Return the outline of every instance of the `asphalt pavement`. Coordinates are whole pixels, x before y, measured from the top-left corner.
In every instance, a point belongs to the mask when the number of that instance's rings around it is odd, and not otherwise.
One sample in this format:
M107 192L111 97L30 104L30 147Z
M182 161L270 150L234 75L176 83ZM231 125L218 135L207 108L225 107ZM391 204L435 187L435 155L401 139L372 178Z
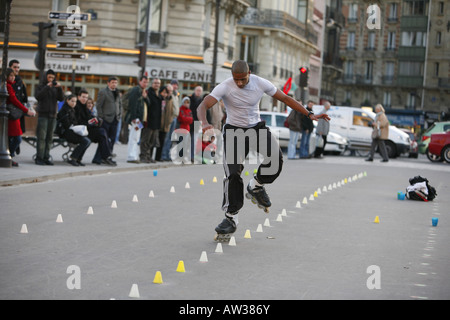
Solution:
M40 299L49 300L237 300L360 300L446 300L450 298L449 208L450 166L446 164L434 164L423 159L398 158L386 163L379 162L379 157L372 163L366 163L363 158L327 156L322 159L298 160L285 160L282 174L273 185L266 186L273 204L268 215L247 200L240 213L238 229L235 235L236 245L222 244L220 248L213 240L215 226L224 218L221 210L223 169L221 165L126 164L126 146L116 145L117 168L90 164L94 150L88 151L85 158L86 167L72 167L62 161L56 148L52 151L56 166L36 166L31 159L33 149L22 142L22 153L16 157L19 168L1 168L0 259L0 300ZM425 176L437 190L438 195L434 202L397 201L397 192L405 191L409 178L417 175ZM244 183L248 183L257 164L251 163L245 166ZM437 227L430 225L433 217L440 218ZM28 233L21 233L24 224Z

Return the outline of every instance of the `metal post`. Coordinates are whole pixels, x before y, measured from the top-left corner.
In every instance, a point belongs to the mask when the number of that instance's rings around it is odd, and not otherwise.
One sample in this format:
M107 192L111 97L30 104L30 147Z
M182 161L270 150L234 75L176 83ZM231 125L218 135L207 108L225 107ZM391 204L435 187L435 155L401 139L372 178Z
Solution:
M3 46L2 69L0 93L0 167L4 167L8 168L12 167L12 161L9 150L8 135L8 116L9 112L6 108L6 102L8 97L8 93L6 87L6 72L8 57L9 33L10 22L10 18L11 6L12 0L6 0L5 20L4 41Z
M213 56L212 71L211 86L211 90L215 88L216 82L216 77L218 54L218 46L219 26L220 5L220 0L216 0L216 17L215 34L214 45Z
M149 32L151 17L151 6L152 2L153 1L149 0L147 2L147 17L145 34L144 38L143 49L145 53L145 57L147 51L149 36ZM145 74L146 64L146 59L144 59L144 64L140 67L142 67L141 72L141 76Z

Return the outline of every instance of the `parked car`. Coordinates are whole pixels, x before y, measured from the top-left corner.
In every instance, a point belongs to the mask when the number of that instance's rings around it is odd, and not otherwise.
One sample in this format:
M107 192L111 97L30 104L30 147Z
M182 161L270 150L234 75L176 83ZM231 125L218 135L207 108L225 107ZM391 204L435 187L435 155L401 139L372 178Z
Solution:
M408 129L400 128L400 130L401 130L409 135L411 143L410 145L409 156L411 158L418 158L418 143L415 134L409 130Z
M450 131L445 132L447 133L439 133L431 134L430 142L429 143L428 148L428 152L433 155L438 156L441 161L445 161L444 160L448 163L450 163ZM429 159L432 161L434 160Z
M331 117L330 126L330 131L339 134L348 140L348 148L351 150L369 150L372 142L371 136L373 129L371 125L375 119L376 113L359 108L353 107L331 106L327 113ZM396 127L391 125L389 128L389 137L385 143L389 158L393 158L409 152L410 148L410 139L408 135ZM324 107L320 105L314 105L313 108L314 114L322 111Z
M261 111L260 114L261 119L266 122L266 125L270 128L271 132L279 136L279 143L281 148L287 148L289 143L290 135L289 128L285 127L285 122L288 116L288 113L271 112L265 111ZM327 143L324 152L336 154L340 155L344 152L348 144L347 140L340 135L330 131L327 137ZM310 137L310 149L308 153L313 154L315 150L316 141L315 128L313 132ZM300 146L300 138L297 144L297 148L301 147ZM318 122L314 122L315 127Z
M426 130L422 135L419 144L419 153L424 154L426 154L430 161L440 161L440 157L434 154L430 154L428 151L428 147L430 140L432 134L437 133L444 133L449 130L450 130L450 122L436 122Z

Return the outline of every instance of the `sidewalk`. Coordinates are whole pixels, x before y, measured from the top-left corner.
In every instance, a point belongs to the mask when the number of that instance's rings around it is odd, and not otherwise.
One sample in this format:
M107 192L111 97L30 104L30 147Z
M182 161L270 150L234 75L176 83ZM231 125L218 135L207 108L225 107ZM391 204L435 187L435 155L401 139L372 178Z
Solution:
M22 152L13 159L19 163L19 167L7 168L0 168L0 187L10 186L28 183L40 182L68 177L99 174L104 174L110 172L120 172L140 170L146 170L176 166L171 162L158 162L154 164L139 164L127 163L127 145L117 144L114 147L114 152L117 157L113 159L118 163L116 167L105 165L92 164L92 160L98 145L93 143L86 152L82 162L87 165L84 167L75 167L63 161L62 154L68 150L60 146L52 149L50 153L53 159L54 166L44 166L36 165L32 158L35 153L35 149L23 140L20 146Z

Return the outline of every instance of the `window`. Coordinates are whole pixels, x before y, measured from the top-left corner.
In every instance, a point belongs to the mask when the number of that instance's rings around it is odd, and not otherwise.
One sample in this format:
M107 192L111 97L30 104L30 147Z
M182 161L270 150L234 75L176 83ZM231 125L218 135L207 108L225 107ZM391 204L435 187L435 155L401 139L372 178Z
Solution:
M441 42L442 34L439 30L436 34L436 46L441 46Z
M356 32L352 31L348 33L347 44L347 49L349 49L354 50L355 48L355 33Z
M260 117L262 121L265 121L267 126L271 126L272 124L272 116L269 114L260 114Z
M351 3L353 4L349 4L349 11L348 18L348 22L355 22L359 19L357 19L358 8L358 4L356 3Z
M242 35L241 39L240 52L240 59L248 62L250 68L253 73L257 73L256 66L256 54L257 38L256 36L252 36Z
M426 11L425 8L425 1L421 0L422 1L404 1L403 6L403 15L407 16L414 15L424 15Z
M394 76L394 71L395 63L391 61L390 62L386 62L385 67L385 73L383 76L384 83L392 83Z
M384 108L385 107L390 107L391 105L391 93L389 92L384 92L383 101Z
M425 47L426 45L426 39L427 35L426 32L416 31L404 31L403 33L402 31L401 45L404 46L420 46Z
M307 17L308 1L306 0L298 0L297 15L297 19L303 23L306 23Z
M394 31L390 31L388 34L387 50L394 50L396 46L395 42L396 40L396 32Z
M443 15L444 13L444 2L442 1L441 0L438 4L438 15Z
M152 0L151 3L150 22L149 31L155 32L159 32L161 31L160 27L161 23L161 0ZM147 6L148 0L140 0L140 5L139 30L145 33L147 18L146 14L147 12Z
M368 114L362 111L353 111L353 125L368 127L370 127L370 125L373 121L373 119L372 118L368 116Z
M368 38L367 49L372 50L376 49L375 48L375 32L369 32L368 34Z
M365 74L365 80L372 80L373 72L373 61L366 61Z
M416 99L416 94L413 92L409 92L411 93L407 93L406 107L411 109L415 109Z
M439 62L435 62L434 67L434 75L435 77L439 77L439 69L440 65Z
M284 127L284 124L287 118L286 116L276 115L276 126L279 127Z
M348 79L352 79L354 71L353 72L354 65L354 61L352 61L350 60L346 62L345 67L345 78Z
M388 20L392 21L396 21L397 19L397 14L398 4L396 3L391 3L389 9L389 13Z
M399 75L406 76L422 76L423 74L423 62L411 61L400 61L399 64Z

